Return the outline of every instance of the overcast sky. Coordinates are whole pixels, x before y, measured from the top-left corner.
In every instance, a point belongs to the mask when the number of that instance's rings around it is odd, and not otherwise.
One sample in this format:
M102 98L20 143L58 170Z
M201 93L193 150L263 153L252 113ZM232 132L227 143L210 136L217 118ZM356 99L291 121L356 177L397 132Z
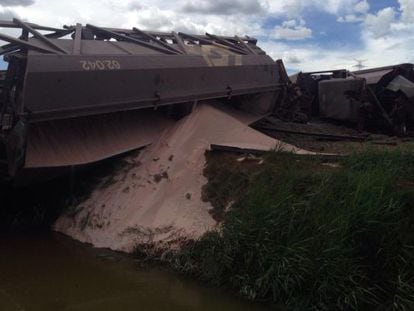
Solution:
M275 59L282 58L290 72L298 70L306 71L339 68L351 69L355 63L354 59L366 59L365 65L372 67L405 62L414 62L414 0L229 0L91 0L0 0L0 19L10 19L14 16L36 23L51 26L59 26L73 24L77 22L95 24L100 26L131 27L135 26L142 29L170 31L175 30L193 33L209 33L232 35L248 35L257 37L262 48Z

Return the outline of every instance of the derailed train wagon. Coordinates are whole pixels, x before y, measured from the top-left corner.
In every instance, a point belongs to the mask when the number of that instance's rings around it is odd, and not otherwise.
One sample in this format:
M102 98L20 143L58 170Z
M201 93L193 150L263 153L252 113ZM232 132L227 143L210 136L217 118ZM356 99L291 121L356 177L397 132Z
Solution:
M0 27L20 29L22 34L17 38L0 33L0 39L7 42L0 50L8 64L7 70L1 73L0 130L0 160L3 166L2 177L15 175L23 168L61 167L91 163L151 143L151 139L164 128L169 121L161 111L169 112L190 106L199 101L211 99L235 100L249 96L262 95L266 102L252 101L252 105L263 105L270 110L284 84L279 76L284 73L283 63L272 61L256 44L258 40L248 37L225 37L208 34L198 35L141 31L135 28L131 29L103 28L91 25L66 26L61 29L40 26L15 19L11 22L0 21Z
M414 120L414 64L400 64L390 66L358 71L349 73L347 77L342 79L328 79L319 83L320 113L321 117L358 123L360 129L367 127L383 129L386 132L401 135L405 135L407 131L407 127L412 127Z
M405 135L410 131L414 130L414 64L400 64L390 66L351 72L344 69L318 72L300 73L294 77L293 85L289 89L296 89L296 97L292 95L293 100L287 100L281 107L295 116L304 113L308 119L313 118L320 118L328 120L342 121L350 124L357 125L360 130L373 130L390 134Z

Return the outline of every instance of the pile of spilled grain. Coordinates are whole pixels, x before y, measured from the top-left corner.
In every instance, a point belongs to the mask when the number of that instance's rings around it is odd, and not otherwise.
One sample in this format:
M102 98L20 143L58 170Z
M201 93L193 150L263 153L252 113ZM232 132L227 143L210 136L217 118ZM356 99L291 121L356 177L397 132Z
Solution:
M211 144L233 146L252 149L269 150L277 147L282 150L301 152L294 147L280 142L254 130L247 125L248 118L241 116L240 112L225 111L212 105L205 104L197 106L192 113L163 132L155 143L136 156L131 156L126 159L130 164L127 168L116 172L109 182L102 180L88 199L72 207L55 222L54 229L81 241L90 243L97 247L104 247L122 251L131 252L137 244L156 244L162 247L174 247L182 240L198 238L217 225L209 212L212 208L210 203L202 201L201 189L208 182L202 173L206 163L205 154Z

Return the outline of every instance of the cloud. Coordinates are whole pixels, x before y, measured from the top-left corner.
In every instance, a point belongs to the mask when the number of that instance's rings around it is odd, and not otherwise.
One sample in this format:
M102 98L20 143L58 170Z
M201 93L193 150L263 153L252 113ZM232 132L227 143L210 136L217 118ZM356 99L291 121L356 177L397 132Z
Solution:
M369 59L368 65L378 66L402 62L413 61L414 39L414 0L397 0L394 8L372 12L369 3L373 4L376 0L199 0L80 0L63 1L51 0L36 0L34 5L28 6L21 5L4 8L5 1L0 0L4 7L0 11L7 18L17 13L21 18L39 24L60 27L65 24L88 23L109 27L130 28L135 27L148 30L177 31L192 33L212 33L220 35L247 35L259 38L258 45L275 59L281 58L292 68L307 71L329 69L352 68L354 58ZM361 27L352 27L353 31L359 31L360 40L357 49L351 41L348 46L338 45L332 35L336 26L332 20L357 24ZM330 15L330 19L318 24L318 29L312 29L311 25L318 22L318 12L324 12L320 16ZM323 36L325 40L332 40L332 49L321 48L319 39ZM7 3L28 3L33 1L18 1L6 0Z
M361 22L365 20L365 17L361 16L358 16L354 14L347 14L349 15L341 16L337 19L338 22L345 23L354 23Z
M0 0L0 6L6 7L21 6L29 6L33 4L34 4L35 1L33 0Z
M349 15L354 15L360 17L365 15L369 11L370 7L368 0L280 0L276 1L268 0L268 9L271 14L285 15L288 19L295 19L303 17L303 14L308 10L314 10L328 13L329 14L335 15L339 18ZM345 17L343 21L347 20Z
M312 30L306 27L303 20L298 21L294 20L290 20L283 22L281 26L276 26L273 30L271 34L271 38L278 40L302 40L307 39L312 37Z
M0 20L11 20L16 17L19 17L17 13L11 9L7 8L4 8L0 7Z
M402 21L405 22L410 23L414 23L414 0L398 0L398 1L400 5L400 9L402 13Z
M369 11L370 7L369 3L365 0L364 1L360 1L354 4L354 6L353 10L357 13L365 14Z
M260 35L262 31L261 24L261 20L250 16L246 16L242 19L237 15L230 15L226 16L220 15L200 15L197 13L185 13L172 10L162 9L153 5L142 5L141 9L128 12L124 18L125 22L122 26L127 28L136 27L147 30L172 31L172 30L190 33L198 33L203 34L207 32L219 35L246 35L255 36Z
M174 26L174 18L168 13L170 12L165 12L161 10L156 7L145 7L141 6L137 11L128 15L129 17L128 21L130 22L131 26L135 25L139 28L147 30L157 30L162 31L171 30Z
M368 14L365 21L365 25L368 31L372 33L375 38L380 38L385 36L390 33L392 24L396 21L396 13L394 8L389 7L381 10L376 13L378 14Z
M282 58L290 69L300 71L328 70L344 68L350 70L356 70L353 66L355 63L354 59L368 59L366 65L370 67L375 67L408 62L414 62L414 57L412 53L414 49L414 28L412 23L401 15L400 19L396 8L389 7L371 14L367 14L366 19L361 25L361 40L363 44L358 50L352 47L336 49L324 49L316 44L312 41L306 41L303 44L291 46L288 41L276 41L268 40L259 44L275 59ZM302 62L294 63L296 57Z
M240 14L260 14L264 12L266 8L265 8L263 3L258 0L235 0L231 1L215 0L192 0L185 3L182 8L182 11L188 13L194 13L213 14L217 15Z
M140 10L144 7L139 3L135 2L132 2L128 4L128 9L133 10Z
M345 23L355 23L362 22L365 20L366 16L369 11L370 7L369 3L365 0L361 1L359 1L348 4L351 5L345 9L343 15L339 16L337 20L338 22Z
M301 0L293 0L291 1L290 1L283 6L283 8L286 12L287 17L290 18L296 18L300 17L305 7L305 5L303 1Z
M90 23L95 25L122 28L129 28L136 27L147 30L173 31L171 30L193 33L203 33L207 32L222 35L241 35L259 36L265 34L262 24L267 16L246 14L242 16L238 13L225 15L219 14L204 14L193 12L185 12L181 10L189 0L179 0L166 2L162 0L142 0L138 1L124 0L72 0L68 2L45 0L36 0L36 4L28 7L16 7L15 11L19 13L23 18L35 23L57 27L64 25L72 25L78 22L83 24ZM266 0L258 0L265 5Z
M300 64L301 62L300 58L296 55L292 54L294 55L289 55L284 59L287 64Z

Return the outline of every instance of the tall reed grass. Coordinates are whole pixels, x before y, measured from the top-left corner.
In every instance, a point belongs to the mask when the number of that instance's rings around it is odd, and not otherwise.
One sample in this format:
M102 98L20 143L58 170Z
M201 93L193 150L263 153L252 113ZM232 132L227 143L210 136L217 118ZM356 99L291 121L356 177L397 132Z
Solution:
M170 257L171 266L184 273L193 275L217 285L233 289L243 296L253 300L265 301L286 306L290 310L414 310L414 155L408 152L379 152L367 151L338 161L339 167L326 166L320 158L301 158L290 154L276 153L267 154L264 165L242 165L230 157L224 160L222 156L209 154L206 174L212 182L205 189L205 196L214 200L215 208L223 212L223 206L234 201L219 230L207 233L204 237Z

